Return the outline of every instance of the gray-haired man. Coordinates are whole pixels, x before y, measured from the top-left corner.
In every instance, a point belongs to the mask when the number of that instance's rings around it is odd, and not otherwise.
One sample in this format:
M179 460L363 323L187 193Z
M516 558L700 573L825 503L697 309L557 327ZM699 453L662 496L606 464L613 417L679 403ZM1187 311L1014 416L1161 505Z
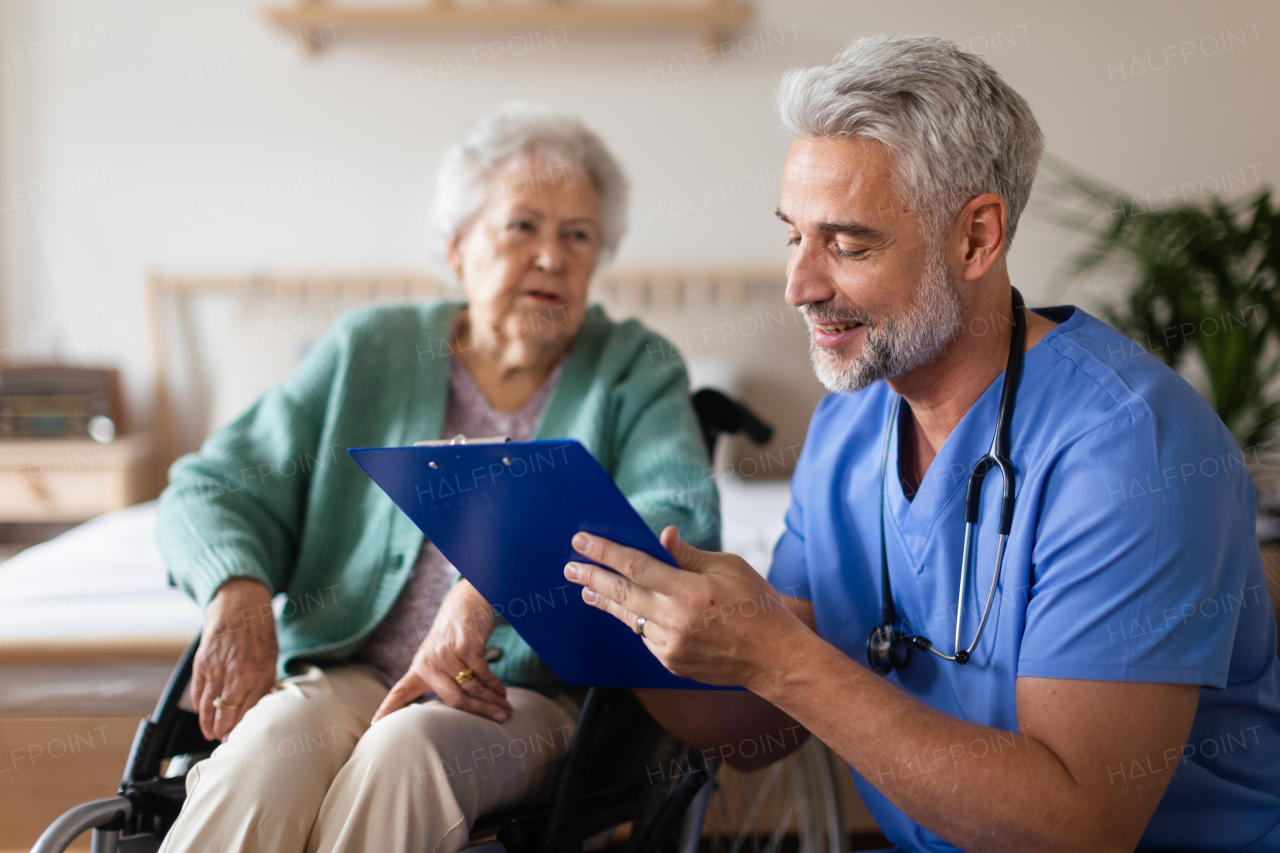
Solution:
M1005 257L1042 153L1041 133L1026 102L980 59L934 37L855 41L830 66L789 73L778 92L783 120L796 136L785 167L779 215L793 244L786 295L810 323L815 372L832 393L816 410L792 486L792 503L767 584L737 556L698 551L664 530L663 541L686 572L597 537L575 536L575 549L618 574L581 562L565 567L587 600L632 625L671 671L710 683L744 685L747 693L647 692L643 698L655 716L689 744L710 748L799 723L849 762L864 800L895 845L917 851L980 851L1280 850L1280 658L1254 528L1255 496L1238 447L1208 405L1176 374L1073 306L1025 311L1010 282ZM978 459L988 488L976 494L966 485ZM762 607L766 595L788 606Z

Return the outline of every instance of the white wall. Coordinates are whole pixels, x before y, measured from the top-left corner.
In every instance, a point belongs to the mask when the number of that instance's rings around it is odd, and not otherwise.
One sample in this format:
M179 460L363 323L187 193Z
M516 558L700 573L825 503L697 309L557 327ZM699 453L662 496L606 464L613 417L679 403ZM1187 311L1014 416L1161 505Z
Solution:
M1274 87L1280 76L1280 7L1270 0L1152 2L1084 0L1067 4L758 0L756 21L733 36L734 55L705 57L696 38L655 35L626 38L560 29L519 57L521 31L454 36L327 34L334 43L315 56L284 55L295 43L265 22L262 0L193 3L12 0L0 7L0 242L3 248L0 348L6 355L116 364L125 369L131 403L140 412L148 406L150 365L141 276L148 267L182 270L422 268L429 249L423 217L435 157L463 122L509 99L527 99L581 113L616 150L633 178L632 224L619 263L783 264L784 235L772 217L786 139L770 104L772 86L782 69L823 61L852 36L878 32L936 32L984 54L1034 106L1053 152L1144 199L1187 184L1209 188L1229 171L1252 186L1277 179L1280 118ZM1016 282L1033 301L1056 301L1047 284L1071 243L1043 222L1025 220L1011 259ZM807 406L817 395L798 357L790 365Z

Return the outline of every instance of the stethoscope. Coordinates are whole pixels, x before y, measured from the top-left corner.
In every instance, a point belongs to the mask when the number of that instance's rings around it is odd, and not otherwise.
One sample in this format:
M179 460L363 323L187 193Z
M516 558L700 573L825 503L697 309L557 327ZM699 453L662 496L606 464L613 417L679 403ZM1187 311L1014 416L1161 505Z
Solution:
M965 508L965 529L953 654L947 654L937 649L929 639L920 634L900 631L889 578L884 519L885 481L892 428L896 422L901 396L895 398L886 430L880 470L880 528L881 546L882 624L873 629L867 642L867 657L871 669L885 675L908 664L913 647L959 664L967 664L978 644L988 618L1002 569L1006 542L1011 529L1014 506L1014 470L1009 458L1011 424L1015 398L1022 370L1025 335L1025 304L1017 289L1012 289L1012 336L999 404L996 426L989 451L975 463L967 485ZM998 546L991 586L976 633L967 648L961 648L965 596L971 548L979 515L981 491L985 476L994 467L1000 471L1003 489L1000 517Z

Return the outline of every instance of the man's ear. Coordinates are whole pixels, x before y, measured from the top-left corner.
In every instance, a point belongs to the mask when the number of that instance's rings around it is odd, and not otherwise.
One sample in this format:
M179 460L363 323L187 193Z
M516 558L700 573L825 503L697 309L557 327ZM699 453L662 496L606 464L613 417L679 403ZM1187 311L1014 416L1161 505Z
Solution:
M969 201L962 209L956 220L956 227L959 232L960 241L958 262L960 275L963 280L970 281L982 278L1002 257L1006 239L1007 205L1002 197L993 193L985 193Z

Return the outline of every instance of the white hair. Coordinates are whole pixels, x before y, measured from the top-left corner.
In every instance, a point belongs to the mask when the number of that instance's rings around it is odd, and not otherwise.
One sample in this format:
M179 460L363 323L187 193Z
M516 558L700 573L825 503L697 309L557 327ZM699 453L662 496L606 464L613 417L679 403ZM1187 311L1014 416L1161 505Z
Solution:
M988 191L1002 196L1008 208L1005 249L1009 246L1029 196L1043 148L1043 136L1027 102L982 59L936 36L919 35L891 38L883 35L858 39L842 50L830 65L788 71L777 88L778 109L785 127L796 137L855 137L877 140L886 146L894 160L896 188L902 200L921 215L928 238L937 239L967 201Z
M577 118L527 104L511 103L467 125L440 158L431 221L445 240L468 228L489 198L491 176L505 166L522 157L536 157L552 165L550 182L556 172L579 171L587 176L599 197L601 256L604 261L614 254L626 230L628 179L601 139Z

